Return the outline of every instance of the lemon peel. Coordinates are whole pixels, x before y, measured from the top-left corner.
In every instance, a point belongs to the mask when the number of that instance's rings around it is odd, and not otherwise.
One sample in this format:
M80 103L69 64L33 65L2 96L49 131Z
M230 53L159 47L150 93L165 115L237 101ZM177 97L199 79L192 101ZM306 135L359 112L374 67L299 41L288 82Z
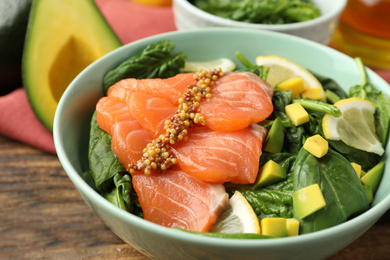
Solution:
M229 203L228 207L218 220L216 224L211 228L210 232L221 233L251 233L260 234L260 224L256 214L251 206L243 195L239 191L235 191L234 195L229 199Z
M311 88L319 88L321 91L321 100L326 102L326 95L322 85L315 76L306 69L298 64L294 62L283 57L273 55L267 56L256 56L256 65L261 65L269 67L269 71L267 79L267 82L274 86L280 82L289 78L298 77L302 77L304 85L306 89Z
M375 126L375 119L374 117L376 105L372 102L358 97L351 97L353 98L343 99L334 104L342 113L342 117L336 117L326 114L323 119L322 125L325 137L330 140L340 140L352 147L368 152L375 153L379 155L383 155L384 149L376 133Z

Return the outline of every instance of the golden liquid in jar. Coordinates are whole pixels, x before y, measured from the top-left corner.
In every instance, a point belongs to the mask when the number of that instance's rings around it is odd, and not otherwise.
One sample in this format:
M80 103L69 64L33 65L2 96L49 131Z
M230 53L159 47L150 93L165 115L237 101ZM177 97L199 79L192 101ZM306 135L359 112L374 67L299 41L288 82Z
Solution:
M365 64L377 68L390 69L390 0L349 0L342 14L341 14L339 23L332 40L331 44L334 48L339 50L352 57L361 57Z

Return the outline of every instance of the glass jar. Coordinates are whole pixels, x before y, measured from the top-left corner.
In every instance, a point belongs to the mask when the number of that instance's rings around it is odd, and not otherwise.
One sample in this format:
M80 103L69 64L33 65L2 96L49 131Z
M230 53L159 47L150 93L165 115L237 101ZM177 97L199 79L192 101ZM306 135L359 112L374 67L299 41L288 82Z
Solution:
M365 64L374 68L390 70L390 0L349 0L343 12L340 17L340 20L331 42L331 46L352 57L361 57Z

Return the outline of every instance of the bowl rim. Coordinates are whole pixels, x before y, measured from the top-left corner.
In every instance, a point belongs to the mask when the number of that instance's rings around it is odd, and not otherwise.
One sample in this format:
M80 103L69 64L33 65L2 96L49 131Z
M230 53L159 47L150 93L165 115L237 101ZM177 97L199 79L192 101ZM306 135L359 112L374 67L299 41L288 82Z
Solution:
M215 246L228 248L237 247L237 248L270 247L292 246L313 240L335 235L340 233L339 229L343 230L364 225L368 221L373 222L367 228L371 227L384 213L390 209L390 194L386 195L382 200L374 205L368 210L353 218L345 222L333 227L311 233L293 237L289 237L266 239L235 239L223 238L225 239L197 235L161 226L138 217L117 207L104 198L95 190L87 184L70 162L62 144L61 116L66 108L66 102L69 100L77 81L90 71L91 71L96 64L104 62L110 57L128 48L137 48L146 44L172 35L211 32L227 31L237 33L253 33L261 35L268 35L280 37L286 37L303 43L316 45L316 47L335 54L347 57L348 56L327 46L302 38L295 36L272 31L262 31L246 28L201 28L183 31L174 31L160 34L144 38L124 45L105 55L92 63L78 75L76 77L65 91L61 98L56 111L54 120L53 137L57 155L66 173L78 190L87 196L88 199L101 206L103 210L110 212L118 218L122 220L127 224L131 223L146 231L157 235L161 234L173 240L189 242L193 244L204 246ZM369 75L378 75L370 69L366 68ZM382 78L383 83L388 84Z
M231 20L226 18L219 17L202 10L198 8L187 0L173 0L173 12L177 13L176 6L181 4L183 8L194 13L197 16L208 21L214 22L219 24L219 26L227 26L240 27L261 29L279 31L286 31L306 28L329 21L334 17L336 17L342 12L346 5L348 0L340 0L336 1L337 5L328 12L323 15L321 15L317 18L307 21L294 23L284 24L278 24L274 25L253 23L249 23Z

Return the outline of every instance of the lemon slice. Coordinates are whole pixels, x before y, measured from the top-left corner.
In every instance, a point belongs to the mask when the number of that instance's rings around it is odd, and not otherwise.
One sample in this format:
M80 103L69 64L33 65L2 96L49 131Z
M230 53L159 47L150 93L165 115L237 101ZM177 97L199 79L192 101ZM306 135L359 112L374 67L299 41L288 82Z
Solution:
M260 234L260 224L256 214L251 206L243 195L239 192L235 191L234 195L229 199L229 203L228 207L218 220L216 224L212 228L209 232L222 233L231 233L229 234L238 233L253 233Z
M325 137L331 140L341 140L348 145L355 148L380 155L384 154L384 149L376 134L374 112L375 114L375 104L362 98L352 97L353 98L344 99L339 101L334 104L342 113L342 117L334 117L328 114L325 115L323 119L322 125Z
M256 56L256 65L261 65L269 67L269 73L267 79L268 82L273 86L286 79L294 77L300 77L303 79L305 88L319 88L321 91L321 100L326 102L326 95L321 83L317 79L313 74L303 67L292 61L280 56L271 55L269 56Z
M184 68L181 69L182 72L196 72L200 69L207 70L212 69L221 68L223 72L229 72L233 71L236 67L236 65L232 60L225 58L221 58L219 59L207 61L186 61L185 64Z

